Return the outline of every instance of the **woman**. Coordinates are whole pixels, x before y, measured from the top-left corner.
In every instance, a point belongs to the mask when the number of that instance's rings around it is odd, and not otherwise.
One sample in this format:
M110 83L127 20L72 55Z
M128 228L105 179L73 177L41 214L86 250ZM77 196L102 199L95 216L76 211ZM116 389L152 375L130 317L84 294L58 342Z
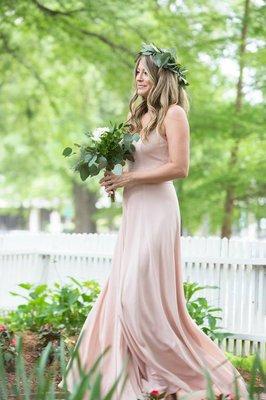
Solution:
M241 398L247 398L246 386L241 376L217 345L201 330L188 314L184 297L180 241L180 211L173 180L187 178L189 167L189 127L187 116L189 106L185 88L188 84L185 77L185 70L177 63L171 50L160 49L152 44L143 46L137 56L134 73L136 91L130 103L130 113L128 117L132 132L140 132L141 139L135 145L134 162L128 160L127 169L120 176L108 171L100 181L109 195L119 187L123 187L123 213L114 253L111 273L93 308L89 314L80 334L79 353L82 365L86 369L91 367L101 353L109 346L109 350L102 359L101 370L103 375L102 394L106 394L122 369L128 378L124 390L119 385L114 400L135 400L155 389L167 399L176 399L178 395L191 393L193 400L206 397L206 380L203 370L207 368L213 383L213 389L217 395L233 393L233 382L236 374ZM79 377L77 365L73 364L69 371L67 382L70 392Z

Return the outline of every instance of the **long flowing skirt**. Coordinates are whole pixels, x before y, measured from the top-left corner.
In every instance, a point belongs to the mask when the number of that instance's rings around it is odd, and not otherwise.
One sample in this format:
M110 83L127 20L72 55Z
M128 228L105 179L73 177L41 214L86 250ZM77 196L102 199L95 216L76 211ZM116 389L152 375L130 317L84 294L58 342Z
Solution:
M106 394L123 369L124 371L113 400L135 400L145 392L155 389L161 392L184 394L193 394L194 399L203 399L206 392L206 379L202 370L207 369L212 380L215 393L234 393L233 381L236 375L240 392L243 398L247 398L247 389L242 377L229 361L221 349L197 326L188 313L184 296L180 238L180 215L178 199L172 181L154 185L139 185L132 188L125 188L123 194L123 215L114 251L111 272L97 300L87 318L81 331L79 353L83 367L88 370L104 350L110 346L101 363L102 381L102 394ZM75 361L69 371L67 380L68 388L71 392L75 384L79 379L78 368ZM125 388L121 394L123 377L127 377Z

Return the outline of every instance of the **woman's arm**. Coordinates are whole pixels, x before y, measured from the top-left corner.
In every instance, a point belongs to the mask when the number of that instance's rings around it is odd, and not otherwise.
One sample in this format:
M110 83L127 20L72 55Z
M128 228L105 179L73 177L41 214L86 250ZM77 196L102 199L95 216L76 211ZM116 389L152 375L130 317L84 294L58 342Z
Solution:
M130 172L131 176L129 178L131 184L152 183L159 183L161 182L179 178L184 178L188 176L189 164L189 152L190 132L189 125L185 111L180 105L172 105L168 110L164 120L165 131L167 139L169 152L169 162L161 166L151 170L135 171Z

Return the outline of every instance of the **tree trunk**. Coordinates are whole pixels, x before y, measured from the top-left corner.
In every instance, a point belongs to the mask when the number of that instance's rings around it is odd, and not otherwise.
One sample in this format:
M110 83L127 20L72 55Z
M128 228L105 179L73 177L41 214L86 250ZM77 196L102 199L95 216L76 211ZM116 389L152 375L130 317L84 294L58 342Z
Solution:
M238 78L235 105L235 113L237 116L240 112L242 107L243 93L243 80L244 58L245 53L246 49L246 43L248 27L249 12L250 0L245 0L244 13L242 24L241 37L239 49L239 76ZM232 233L233 215L234 208L235 202L235 186L234 182L230 182L227 187L226 190L224 206L224 215L221 232L221 237L225 237L230 238ZM233 137L236 139L231 150L230 158L228 168L229 172L234 168L237 163L238 159L238 152L240 140L238 127L235 123L232 129Z
M224 217L222 229L222 237L225 237L230 238L232 234L232 224L234 205L234 188L233 185L230 189L229 186L226 191L226 196L224 206Z
M95 204L97 200L97 197L95 193L89 191L87 187L83 184L78 183L74 181L73 186L74 207L75 213L74 219L75 225L75 233L95 233L97 230L96 224L91 218L93 214L96 210Z

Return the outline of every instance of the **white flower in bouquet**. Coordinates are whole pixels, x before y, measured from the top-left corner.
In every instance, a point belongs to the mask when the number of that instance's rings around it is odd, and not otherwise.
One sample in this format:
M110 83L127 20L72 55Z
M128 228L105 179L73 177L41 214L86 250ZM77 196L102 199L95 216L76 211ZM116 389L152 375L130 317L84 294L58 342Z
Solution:
M99 127L94 130L93 129L92 135L95 140L98 140L101 136L103 133L108 132L111 130L107 127Z

